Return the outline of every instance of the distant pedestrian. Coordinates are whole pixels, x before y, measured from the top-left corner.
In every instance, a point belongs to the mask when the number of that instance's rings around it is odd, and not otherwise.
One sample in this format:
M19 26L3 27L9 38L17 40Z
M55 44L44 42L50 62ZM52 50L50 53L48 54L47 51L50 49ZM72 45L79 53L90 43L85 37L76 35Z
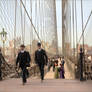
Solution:
M29 52L25 50L25 46L23 45L21 45L20 48L20 52L18 54L16 62L16 66L17 66L19 62L19 69L20 67L22 71L22 75L23 85L27 82L27 78L29 75L27 68L28 67L30 67L30 63L31 59Z
M60 78L62 79L66 78L64 76L64 69L61 63L60 65L59 71L60 73Z
M55 60L54 56L52 60L53 72L55 71Z
M65 61L63 56L61 62L61 63L64 68Z
M65 60L63 56L62 58L61 65L63 69L64 72L64 70ZM64 73L62 73L63 77L64 78L65 78Z
M48 71L50 71L51 65L51 61L49 57L48 59Z
M84 52L82 48L80 48L80 60L79 58L80 62L80 81L81 81L85 80L83 78L83 65L84 61L83 63L84 56Z
M37 46L38 48L35 52L35 61L36 63L39 67L40 72L41 76L41 82L43 82L44 78L44 66L47 65L48 62L48 58L45 50L41 48L41 43L38 43Z

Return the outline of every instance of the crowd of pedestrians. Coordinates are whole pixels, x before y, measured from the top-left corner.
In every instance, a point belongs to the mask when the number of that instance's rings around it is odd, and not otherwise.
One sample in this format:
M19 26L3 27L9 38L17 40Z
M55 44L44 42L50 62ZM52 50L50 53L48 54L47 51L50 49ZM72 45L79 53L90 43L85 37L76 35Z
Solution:
M57 58L52 57L54 58L49 58L48 63L48 70L49 72L51 68L53 68L54 76L55 80L56 79L60 78L63 79L65 78L64 74L65 74L64 66L65 62L64 57L55 57Z

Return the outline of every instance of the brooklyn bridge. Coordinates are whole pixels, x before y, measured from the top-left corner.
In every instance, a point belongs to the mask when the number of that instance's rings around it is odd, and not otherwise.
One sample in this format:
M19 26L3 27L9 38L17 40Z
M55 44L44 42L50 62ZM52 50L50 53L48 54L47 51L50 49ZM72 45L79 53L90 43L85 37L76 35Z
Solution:
M2 80L0 80L0 92L49 92L47 91L56 92L91 92L92 88L92 38L91 40L92 32L92 1L90 0L0 0L0 46L1 52L4 58L4 60L0 56L0 61L2 61L2 66L0 62L0 74L2 72L2 76L1 74ZM21 78L22 74L21 73L21 69L16 68L16 59L20 51L20 47L21 43L25 45L25 50L29 52L31 57L31 60L30 67L28 67L29 75L28 81L24 87L21 82ZM44 70L45 72L45 80L41 84L40 79L40 71L37 64L35 64L35 52L37 49L37 44L39 41L42 45L42 48L46 51L48 58L48 63ZM60 74L57 78L55 75L57 70L59 75L60 73L60 64L63 58L65 62L64 67L64 74L65 78L60 78ZM57 65L56 63L57 60Z

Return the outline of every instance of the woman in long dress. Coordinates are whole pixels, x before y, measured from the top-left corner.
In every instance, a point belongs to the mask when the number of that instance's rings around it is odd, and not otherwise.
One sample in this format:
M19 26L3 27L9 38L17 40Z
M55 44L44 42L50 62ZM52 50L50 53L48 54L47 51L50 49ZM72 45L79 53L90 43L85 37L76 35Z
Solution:
M58 62L55 62L55 76L54 74L55 79L58 79L59 77L58 66Z

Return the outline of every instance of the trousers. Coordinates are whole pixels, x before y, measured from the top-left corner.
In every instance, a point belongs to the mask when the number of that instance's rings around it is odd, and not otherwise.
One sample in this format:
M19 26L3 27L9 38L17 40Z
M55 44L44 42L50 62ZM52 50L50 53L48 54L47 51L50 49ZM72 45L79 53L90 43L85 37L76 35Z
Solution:
M27 67L21 67L22 71L22 79L23 83L26 83L27 82L27 78L29 75L29 71L28 73Z
M40 63L38 64L40 72L41 80L44 80L44 64Z

